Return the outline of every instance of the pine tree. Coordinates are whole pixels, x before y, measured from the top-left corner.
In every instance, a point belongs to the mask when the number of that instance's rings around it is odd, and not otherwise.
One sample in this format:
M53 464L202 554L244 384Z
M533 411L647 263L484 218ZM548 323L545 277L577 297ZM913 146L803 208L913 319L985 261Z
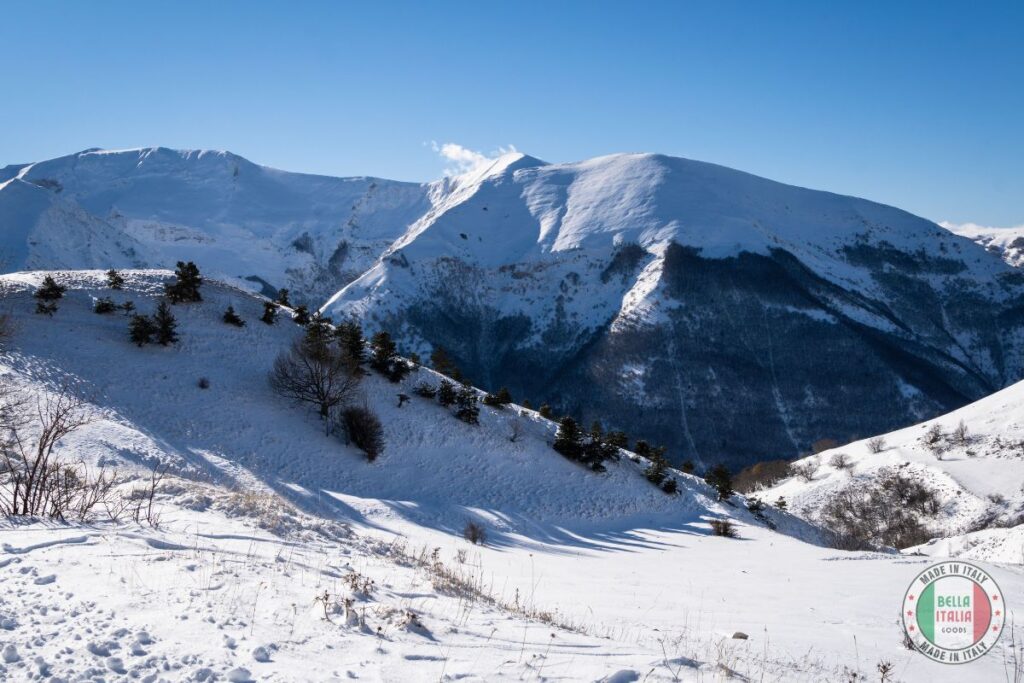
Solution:
M130 318L129 329L130 340L140 347L151 342L152 338L156 331L156 327L152 319L148 316L135 314Z
M223 322L237 327L241 327L245 326L245 321L239 317L234 310L232 305L229 305L222 317Z
M374 335L371 340L371 349L372 353L370 361L370 366L381 373L390 373L392 361L396 358L396 346L394 342L386 331L381 331Z
M433 350L430 357L431 367L436 371L458 381L462 379L461 372L445 349L440 346L436 346Z
M523 408L532 410L533 408L532 403L528 400L530 399L524 399L521 404Z
M354 318L341 322L336 329L336 333L340 345L343 351L352 361L355 365L361 365L366 360L366 343L361 325Z
M624 431L617 430L607 432L605 439L609 444L618 448L624 449L628 448L628 438Z
M457 396L454 385L446 379L442 379L437 391L438 402L443 406L448 407L455 403Z
M165 285L165 290L168 298L172 303L191 302L197 302L202 300L199 290L203 280L196 265L192 261L186 262L178 261L175 273L175 280Z
M560 420L553 447L558 452L564 456L572 460L580 460L583 453L583 437L581 429L573 418L566 416Z
M496 395L498 400L501 405L507 405L512 403L513 399L507 387L502 386L499 390Z
M108 286L114 290L122 290L125 282L123 277L116 269L111 269L106 272Z
M542 403L538 409L538 414L542 417L546 419L551 419L553 415L553 411L550 405L546 403Z
M464 384L459 390L456 399L457 408L455 413L457 418L465 422L472 424L479 424L479 411L477 395L475 390L470 386Z
M293 320L296 324L304 326L310 322L310 316L307 307L303 305L300 305L294 309L294 315Z
M52 276L46 275L41 285L33 295L37 301L36 308L36 313L52 316L57 310L57 306L56 302L63 297L66 287L57 283Z
M705 476L705 481L717 491L719 500L727 501L734 494L731 474L726 466L719 464L710 470Z
M328 318L323 317L317 312L310 318L305 326L305 334L302 342L307 354L311 357L323 359L336 351L331 347L334 340L334 334Z
M276 301L278 305L291 308L291 304L289 300L289 290L283 288L278 291L278 295Z
M276 322L277 312L277 306L274 302L266 301L264 303L264 312L260 319L263 322L268 325L272 325Z
M176 332L177 322L167 301L161 300L153 317L152 321L155 326L154 336L157 343L166 346L178 342L178 336Z

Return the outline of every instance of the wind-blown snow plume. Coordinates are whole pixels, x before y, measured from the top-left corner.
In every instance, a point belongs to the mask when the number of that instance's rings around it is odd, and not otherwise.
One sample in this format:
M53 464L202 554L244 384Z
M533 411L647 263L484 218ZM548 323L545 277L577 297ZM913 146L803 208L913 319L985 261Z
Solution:
M447 161L449 165L444 172L445 176L457 175L473 171L488 164L500 156L517 151L513 144L506 147L500 147L489 155L468 148L457 143L449 142L439 144L434 140L430 144L433 151L437 153Z

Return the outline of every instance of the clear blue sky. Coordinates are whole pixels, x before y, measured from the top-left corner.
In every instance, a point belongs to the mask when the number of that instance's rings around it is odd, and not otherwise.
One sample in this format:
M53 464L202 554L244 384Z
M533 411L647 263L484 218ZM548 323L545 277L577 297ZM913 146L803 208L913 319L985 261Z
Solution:
M423 180L439 177L445 163L425 142L453 142L487 153L507 144L548 161L570 161L619 151L651 151L711 161L787 182L872 198L938 220L1001 225L1024 224L1024 2L577 2L326 2L3 2L0 6L0 165L48 158L92 147L160 146L229 149L260 163L299 171Z

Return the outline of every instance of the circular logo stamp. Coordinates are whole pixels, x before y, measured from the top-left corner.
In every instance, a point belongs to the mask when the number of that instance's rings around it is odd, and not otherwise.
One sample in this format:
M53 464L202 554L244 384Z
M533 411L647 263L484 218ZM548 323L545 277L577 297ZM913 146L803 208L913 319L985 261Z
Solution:
M904 597L902 619L905 631L917 650L934 661L949 664L964 664L975 660L986 654L998 642L1005 620L1005 607L1002 593L988 572L974 565L959 561L947 561L933 565L920 573L911 584Z

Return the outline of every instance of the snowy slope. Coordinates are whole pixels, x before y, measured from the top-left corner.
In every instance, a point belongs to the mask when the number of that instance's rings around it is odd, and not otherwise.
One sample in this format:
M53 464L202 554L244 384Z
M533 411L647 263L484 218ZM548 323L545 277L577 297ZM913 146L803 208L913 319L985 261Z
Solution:
M220 276L247 279L256 290L291 287L300 298L314 304L368 268L385 248L429 207L426 187L372 178L337 178L285 172L257 165L228 152L186 151L154 148L118 151L89 150L77 154L0 171L0 224L3 249L10 254L8 270L38 267L173 266L178 259L195 260ZM65 237L69 227L85 232L75 221L90 225L89 251ZM94 252L107 246L107 235L118 235L122 246L106 255Z
M970 239L985 247L989 252L999 255L1010 265L1016 267L1024 266L1024 226L1020 226L1007 228L987 227L971 223L961 224L942 223L942 226L957 234Z
M800 460L799 464L809 463L817 469L811 482L794 476L764 491L767 500L784 495L792 509L808 519L814 519L822 506L836 491L873 480L884 469L895 469L925 483L939 493L942 508L929 522L929 527L938 540L907 551L1018 564L1024 564L1024 397L1023 381L940 418L881 436L886 446L882 452L872 454L868 440L856 442ZM962 423L966 428L966 441L960 442L945 436L938 451L930 447L926 435L937 426L946 435L953 434ZM829 465L836 453L847 454L853 466L848 472Z
M366 401L386 422L387 448L375 463L323 433L317 418L271 394L264 375L272 358L300 330L285 319L270 328L257 321L261 300L232 287L208 281L203 303L175 306L182 338L178 347L135 347L127 342L125 318L91 313L94 295L133 300L141 311L151 310L167 272L129 272L126 292L109 292L96 271L56 273L70 288L53 319L33 314L30 295L44 273L13 274L2 277L3 307L15 316L16 334L0 357L5 381L50 391L72 376L89 398L95 421L61 445L63 457L116 467L138 485L158 462L171 468L158 494L160 524L6 524L0 530L0 629L1 673L9 680L40 678L127 680L499 680L717 680L735 675L751 680L822 681L842 679L846 668L873 675L877 661L892 660L901 681L991 680L1003 675L1005 648L965 669L938 666L901 647L895 613L907 584L927 561L895 555L838 552L800 540L817 534L788 516L768 511L783 533L772 531L741 509L714 502L703 483L680 474L681 495L670 497L653 488L627 458L598 476L564 460L548 447L554 425L535 416L483 408L480 427L465 425L419 397L398 409L395 386L371 375L363 386ZM988 566L1007 595L1024 594L1024 578L1007 568ZM489 534L486 546L471 546L458 536L467 518L481 520ZM737 520L739 540L710 536L707 520L727 515ZM242 330L222 324L219 316L229 302L249 322ZM513 444L507 435L510 419L522 419L523 435ZM328 591L328 618L313 598ZM372 589L352 587L372 579Z

